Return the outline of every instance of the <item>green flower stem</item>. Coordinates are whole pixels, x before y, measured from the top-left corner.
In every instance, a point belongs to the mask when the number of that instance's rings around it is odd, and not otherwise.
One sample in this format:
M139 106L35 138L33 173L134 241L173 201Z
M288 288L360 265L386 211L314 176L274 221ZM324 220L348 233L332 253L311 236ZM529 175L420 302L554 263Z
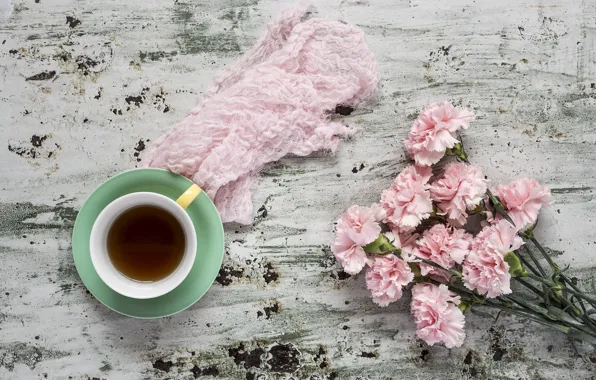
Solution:
M586 313L586 310L583 304L584 299L594 307L596 299L590 297L573 285L571 281L566 281L560 273L560 268L552 259L534 236L533 231L529 231L527 237L537 248L548 262L555 275L556 275L563 280L564 286L566 284L572 287L572 290L565 286L565 290L575 296L578 300L583 310L581 311L568 300L567 298L557 294L557 299L562 302L568 314L575 318L579 317L593 332L596 332L596 325Z
M575 330L576 331L591 337L590 341L596 339L596 331L589 328L581 324L581 321L577 321L573 322L569 320L560 319L551 317L546 309L528 304L518 299L509 296L505 297L498 297L497 299L504 303L505 300L504 310L516 311L525 313L524 317L530 317L534 320L540 322L546 322L552 324L562 325ZM506 305L506 304L507 299L522 307L522 310ZM488 306L495 307L494 303L489 301Z
M583 320L583 315L580 309L579 309L574 305L565 297L558 295L560 296L556 296L556 299L561 302L564 307L563 311L564 309L568 314L574 318L579 318Z
M522 245L521 249L522 247L527 255L528 253L528 255L536 266L538 270L543 277L546 277L546 273L544 269L540 263L534 255L526 245Z
M533 291L539 298L543 298L545 303L549 304L549 297L547 287L546 289L544 284L543 286L543 290L541 290L535 287L524 279L518 277L514 277L514 280L525 286L529 289Z
M547 310L538 306L529 304L528 303L513 296L508 295L504 296L497 297L498 300L505 301L510 301L520 306L525 310L533 314L547 319L553 321L557 321L549 315Z
M506 303L509 301L513 302L524 308L525 312L530 313L538 317L546 318L550 320L551 319L546 310L527 303L512 296L502 296L495 298L501 302ZM452 284L448 284L449 289L462 296L471 297L471 301L477 303L481 303L485 302L485 298L472 291L458 287ZM427 262L432 266L450 273L454 272L460 275L462 274L458 272L449 270L431 261L416 257L423 262ZM529 284L527 284L534 288L537 294L542 295L541 291ZM436 285L441 283L430 279L428 280ZM520 278L514 277L516 279Z
M566 275L562 274L561 273L560 277L563 281L569 285L572 289L579 293L581 293L581 291L577 286L573 284L572 280L567 277ZM586 299L585 301L587 301L595 310L596 308L596 304L591 302L590 301ZM580 300L580 304L583 304L581 297L580 299L576 294L576 297ZM567 289L568 291L570 290L568 289Z
M544 291L541 290L537 288L522 278L518 277L513 277L513 279L523 285L527 288L532 291L537 295L541 297L544 295Z
M589 315L584 303L582 299L577 297L576 298L582 310L583 314L589 317ZM596 328L596 325L593 324L595 323L591 321L591 318L589 318L590 324L593 328Z
M518 299L509 296L495 298L504 303L508 299L522 307L522 310L504 305L497 306L498 304L489 300L486 301L487 306L499 308L503 310L507 310L519 314L520 311L524 313L523 316L544 324L549 324L552 328L552 324L556 324L565 326L569 328L575 329L575 331L585 334L593 338L591 340L596 339L596 330L593 330L582 325L580 321L573 323L567 320L560 320L552 318L548 313L548 311L542 308L528 304Z
M533 232L534 231L530 231L526 234L522 235L532 242L544 257L548 263L554 273L559 274L560 270L559 266L554 262L550 256L537 240L534 235Z
M488 299L470 290L462 288L449 283L448 288L452 291L461 296L471 297L466 301L470 301L474 304L484 304L492 306L502 304L495 303L492 299ZM505 304L506 304L510 301L515 303L522 307L526 313L529 313L538 318L545 318L552 320L545 311L542 311L523 301L510 296L500 296L493 299ZM429 281L437 285L442 284L439 282L432 279ZM509 310L511 307L504 306Z
M487 303L486 305L494 308L515 314L521 317L529 319L564 333L567 334L569 333L569 327L562 325L549 321L542 319L531 314L529 314L521 310L507 307L496 303Z
M596 321L593 321L586 309L584 304L580 298L579 300L580 306L582 309L582 314L583 312L582 318L591 328L594 331L596 331Z
M596 330L592 329L586 321L588 317L575 315L569 311L568 313L578 322L572 323L568 321L552 318L549 314L548 310L541 307L532 305L511 296L505 296L504 299L509 300L521 306L526 310L532 311L530 312L535 315L540 316L554 322L561 322L564 324L574 328L579 331L596 338ZM581 324L582 321L589 326L585 326Z
M450 289L461 295L469 296L481 302L474 302L513 313L566 333L570 339L584 339L588 336L592 337L586 340L596 345L596 320L591 319L591 314L596 314L596 299L584 293L566 276L562 273L560 267L555 263L535 237L532 229L520 234L523 238L532 242L547 262L554 274L551 279L540 262L526 245L522 246L524 252L533 261L533 266L522 254L515 255L520 260L516 260L518 267L527 268L531 273L518 271L514 279L540 297L544 299L546 305L552 305L552 309L546 309L537 305L530 304L511 296L503 296L492 299L487 299L472 292L450 285ZM515 226L515 224L506 212L502 203L488 188L486 194L490 201L485 207L498 214ZM455 156L460 162L470 163L462 142L447 150L446 155ZM544 290L539 289L521 277L526 277L541 283ZM557 309L574 319L564 318L564 314L557 314ZM568 292L578 301L574 302L567 297ZM590 305L595 309L587 310L585 303ZM518 305L521 309L514 307L512 303ZM581 310L577 308L576 303L580 304Z
M520 260L526 268L528 268L533 274L538 275L540 275L539 274L538 270L537 270L518 252L518 256Z
M470 300L473 303L482 303L486 300L485 299L484 297L468 289L459 287L453 284L448 284L448 288L456 293L460 295L463 295L471 297Z
M577 291L573 289L566 288L567 291L572 294L577 295L575 296L580 297L588 302L593 305L596 304L596 299L587 295L583 292L581 291ZM528 273L528 277L533 279L546 285L552 288L560 288L561 286L560 284L556 284L550 280L537 276Z
M596 331L596 321L593 321L588 312L585 305L583 300L577 296L575 296L582 310L582 320L594 331ZM579 290L565 275L561 275L561 279L565 282L569 284L575 290Z
M538 276L528 273L528 275L527 277L539 282L552 288L557 286L560 287L560 285L559 284L555 284L552 280L548 279L548 277L544 278L545 277Z
M528 247L524 243L521 247L524 251L531 259L536 266L542 277L546 278L546 271L538 260ZM543 286L544 290L542 291L542 295L540 296L544 298L545 303L549 303L549 297L547 289ZM534 271L531 272L535 275L538 276L540 275ZM523 255L520 255L520 258L523 258Z
M512 296L503 296L492 299L487 299L470 290L461 288L452 284L447 284L449 290L461 296L465 302L471 305L478 304L484 306L491 307L510 312L517 315L550 327L568 334L570 327L579 332L590 336L596 339L596 330L587 329L579 323L571 323L568 321L560 321L551 317L546 309L532 305ZM430 282L436 285L440 285L440 282L427 278L424 282ZM521 309L506 305L513 303L520 305Z
M596 337L596 327L589 317L585 312L583 312L576 307L569 301L565 297L560 297L560 298L566 307L565 309L568 309L567 313L573 317L578 318L586 324L586 326L594 337Z

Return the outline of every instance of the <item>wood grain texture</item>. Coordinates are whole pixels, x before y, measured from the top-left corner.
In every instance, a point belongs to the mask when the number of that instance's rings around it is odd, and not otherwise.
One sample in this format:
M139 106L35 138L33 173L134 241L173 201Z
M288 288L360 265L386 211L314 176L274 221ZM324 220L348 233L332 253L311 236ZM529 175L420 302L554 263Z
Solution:
M184 116L218 70L232 62L255 41L266 23L293 0L158 0L144 1L4 0L0 13L0 131L4 145L0 151L0 379L189 379L214 377L225 379L596 379L596 352L586 346L573 346L563 337L528 322L503 315L497 320L468 315L468 337L463 348L428 347L416 341L406 299L381 310L370 301L362 276L350 277L342 273L328 252L335 218L350 205L372 203L406 163L401 143L413 118L429 102L447 99L475 110L479 117L464 137L473 161L481 165L493 183L513 177L533 176L553 189L556 204L544 213L537 233L562 263L571 263L583 286L596 292L596 203L593 196L596 186L596 0L324 0L317 3L321 15L361 26L377 58L384 85L377 104L358 109L342 120L361 129L332 156L321 153L307 158L287 158L267 167L253 192L258 215L251 227L226 226L227 252L220 276L208 294L189 310L162 320L142 321L125 318L102 307L82 286L71 259L70 236L77 211L93 188L115 173L136 166L138 152Z

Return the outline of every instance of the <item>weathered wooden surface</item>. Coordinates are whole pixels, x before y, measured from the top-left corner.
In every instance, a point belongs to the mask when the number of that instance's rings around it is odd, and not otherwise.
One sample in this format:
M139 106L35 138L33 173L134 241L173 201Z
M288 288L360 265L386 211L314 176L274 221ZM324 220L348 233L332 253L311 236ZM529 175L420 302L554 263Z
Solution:
M13 0L0 0L0 133L4 144L0 152L0 274L0 379L185 379L217 377L235 379L461 379L596 379L596 352L585 346L572 346L564 338L525 321L503 316L497 321L468 315L468 339L462 349L430 348L416 341L406 299L382 310L369 300L362 276L346 278L331 258L328 248L335 218L352 203L370 204L405 164L401 143L414 116L429 102L447 98L476 110L478 119L464 136L472 157L495 182L514 176L534 176L554 189L556 205L545 212L538 233L552 250L563 252L558 260L572 264L584 286L595 291L596 204L594 200L596 150L596 0L326 0L319 3L320 14L359 25L366 32L383 76L383 89L377 105L356 111L343 121L362 129L353 140L345 142L335 156L320 154L307 158L289 158L268 167L253 194L258 215L251 227L228 226L225 265L217 282L203 299L187 311L162 320L144 321L130 319L107 310L84 290L71 260L70 235L77 212L92 189L107 178L137 164L136 152L182 118L217 71L234 60L255 41L265 24L293 1L249 0L162 0L138 1Z

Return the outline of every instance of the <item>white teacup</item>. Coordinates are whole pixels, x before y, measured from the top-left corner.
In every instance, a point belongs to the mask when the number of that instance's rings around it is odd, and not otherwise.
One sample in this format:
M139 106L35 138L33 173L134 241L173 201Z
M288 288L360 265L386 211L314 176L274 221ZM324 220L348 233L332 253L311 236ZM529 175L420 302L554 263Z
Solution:
M128 194L117 199L104 208L97 218L92 228L90 239L90 254L93 266L103 282L116 292L128 297L138 299L146 299L158 297L175 289L187 276L191 270L195 260L197 245L195 229L191 219L185 210L192 201L202 191L197 185L193 185L175 201L160 194L149 192L140 192ZM158 207L166 211L176 218L184 232L185 240L184 254L180 263L176 269L166 277L160 280L152 282L144 282L136 281L125 276L116 269L112 263L108 254L107 245L108 233L112 225L121 214L130 209L139 206L149 206Z

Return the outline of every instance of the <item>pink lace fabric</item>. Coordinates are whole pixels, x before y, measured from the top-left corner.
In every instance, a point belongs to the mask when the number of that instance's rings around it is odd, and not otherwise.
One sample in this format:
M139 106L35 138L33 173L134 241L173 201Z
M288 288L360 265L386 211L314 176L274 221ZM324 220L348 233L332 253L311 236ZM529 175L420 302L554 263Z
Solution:
M264 36L231 67L217 76L214 82L187 117L152 145L143 160L143 166L164 168L188 177L204 189L214 202L224 222L252 223L253 209L250 189L253 181L265 164L278 160L288 154L304 156L319 150L336 151L341 137L350 135L354 130L330 118L330 111L338 105L354 106L370 98L378 86L378 73L373 55L366 45L363 34L358 28L336 21L309 17L308 6L297 6L283 12L279 20L269 25Z

